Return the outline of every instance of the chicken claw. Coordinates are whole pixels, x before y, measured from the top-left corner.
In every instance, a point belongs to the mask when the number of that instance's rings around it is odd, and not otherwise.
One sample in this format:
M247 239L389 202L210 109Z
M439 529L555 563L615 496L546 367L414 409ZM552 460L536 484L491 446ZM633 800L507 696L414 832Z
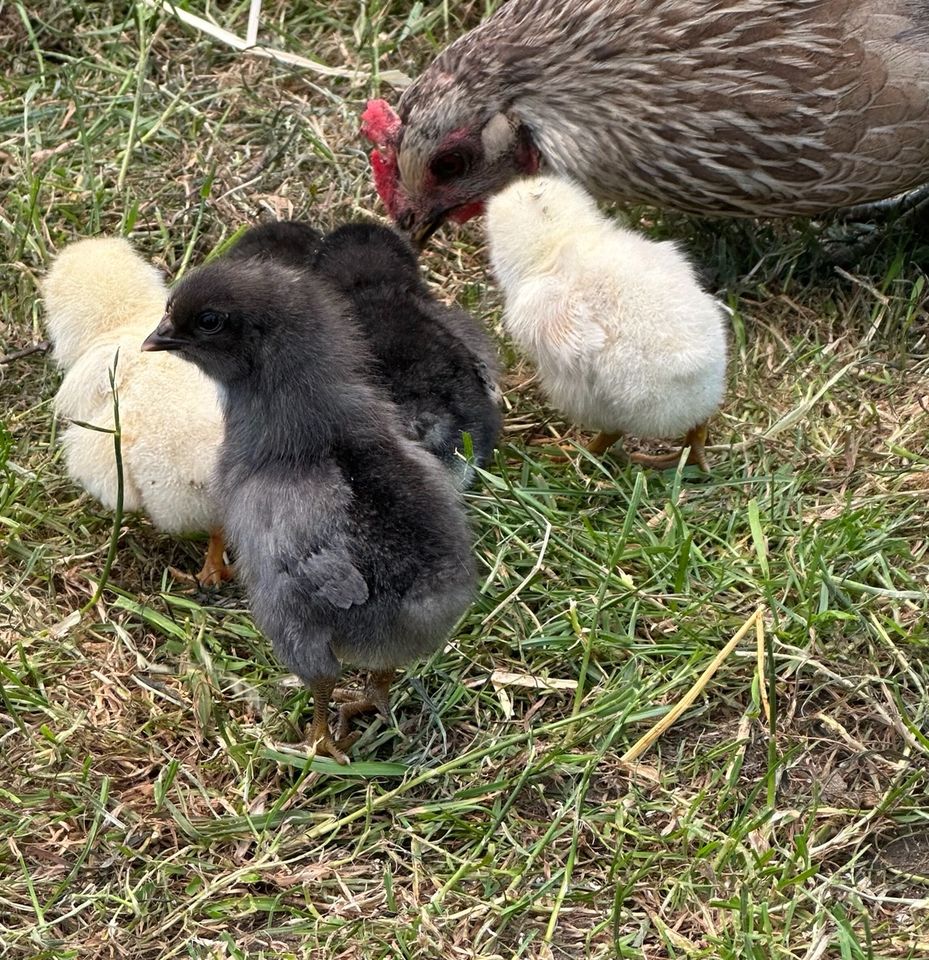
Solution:
M689 453L684 465L697 465L704 473L710 473L709 467L705 452L705 444L708 433L707 424L703 423L691 429L686 435L681 449L688 447ZM666 469L676 466L680 458L681 450L666 454L652 455L641 453L630 454L630 460L641 465L659 469Z
M323 681L310 686L314 699L314 712L309 737L310 744L318 755L329 756L341 765L348 765L350 761L347 752L359 737L360 733L352 733L347 736L339 735L334 739L329 726L328 712L329 702L335 691L334 681Z
M225 563L224 555L225 549L224 535L221 529L213 529L211 533L203 566L195 578L200 585L218 587L222 582L231 580L233 576L232 566Z
M338 688L332 691L332 698L340 703L337 736L341 739L348 735L351 718L359 714L375 710L385 719L389 719L389 703L388 698L389 688L395 675L395 671L373 672L369 674L362 692Z
M351 761L348 755L350 749L359 738L361 734L357 732L351 733L346 737L338 739L333 739L327 723L326 731L315 737L315 725L312 745L317 755L327 756L334 760L341 765L349 765Z
M603 454L608 450L622 437L622 433L604 432L600 432L588 443L586 448L589 453L597 455Z

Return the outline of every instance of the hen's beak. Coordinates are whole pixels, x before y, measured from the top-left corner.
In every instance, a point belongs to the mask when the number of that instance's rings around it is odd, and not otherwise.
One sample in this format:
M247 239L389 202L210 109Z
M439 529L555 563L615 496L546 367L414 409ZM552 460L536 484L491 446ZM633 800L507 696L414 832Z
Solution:
M423 250L431 237L439 229L446 217L445 212L434 214L423 220L417 220L416 216L412 210L407 210L397 218L397 225L419 251Z
M173 336L175 332L169 317L164 317L158 326L144 341L140 347L143 352L171 350L180 349L186 342Z
M445 209L434 209L419 219L413 209L408 209L396 218L397 225L419 250L423 250L429 240L438 229L448 220L458 223L464 223L484 212L484 200L477 199Z
M433 235L440 227L444 219L443 217L438 217L427 223L420 225L414 230L410 232L410 238L414 244L419 250L423 250Z

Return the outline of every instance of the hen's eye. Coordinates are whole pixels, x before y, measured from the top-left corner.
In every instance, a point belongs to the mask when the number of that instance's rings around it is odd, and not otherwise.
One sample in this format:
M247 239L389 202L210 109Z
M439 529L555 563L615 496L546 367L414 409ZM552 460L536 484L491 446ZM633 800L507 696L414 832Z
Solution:
M197 319L197 328L200 332L208 334L213 334L217 333L223 328L226 318L223 314L213 311L204 311Z
M462 176L468 169L468 160L464 154L457 151L441 154L434 158L430 164L430 171L438 181L447 181Z

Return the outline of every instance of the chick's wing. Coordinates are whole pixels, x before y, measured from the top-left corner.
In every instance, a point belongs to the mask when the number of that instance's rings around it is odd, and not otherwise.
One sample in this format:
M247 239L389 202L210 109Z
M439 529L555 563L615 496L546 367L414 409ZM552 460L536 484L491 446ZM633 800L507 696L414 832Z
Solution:
M225 521L227 532L254 577L273 590L298 591L309 603L320 602L343 610L368 600L368 584L354 563L351 548L353 530L350 515L351 491L335 469L318 467L304 474L253 476L239 487L228 503Z
M325 548L296 560L292 567L293 574L302 579L323 598L339 609L348 609L355 605L363 604L368 599L368 587L366 581L352 562L346 550L342 549Z
M608 337L593 294L581 284L571 286L559 277L551 276L532 280L521 287L508 305L513 331L519 337L520 332L534 342L535 349L539 354L559 357L562 364L582 364L606 345Z

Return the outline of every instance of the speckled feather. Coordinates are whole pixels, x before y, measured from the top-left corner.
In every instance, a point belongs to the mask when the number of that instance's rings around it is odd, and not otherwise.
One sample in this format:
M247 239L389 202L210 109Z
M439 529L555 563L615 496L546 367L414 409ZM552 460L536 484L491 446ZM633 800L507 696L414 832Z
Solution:
M803 215L889 196L926 181L929 170L929 4L922 0L696 0L510 0L489 20L448 47L403 95L398 108L404 124L398 162L404 185L414 191L439 142L451 130L483 122L498 111L509 111L527 126L547 168L576 179L601 198L649 203L702 213L738 215Z

